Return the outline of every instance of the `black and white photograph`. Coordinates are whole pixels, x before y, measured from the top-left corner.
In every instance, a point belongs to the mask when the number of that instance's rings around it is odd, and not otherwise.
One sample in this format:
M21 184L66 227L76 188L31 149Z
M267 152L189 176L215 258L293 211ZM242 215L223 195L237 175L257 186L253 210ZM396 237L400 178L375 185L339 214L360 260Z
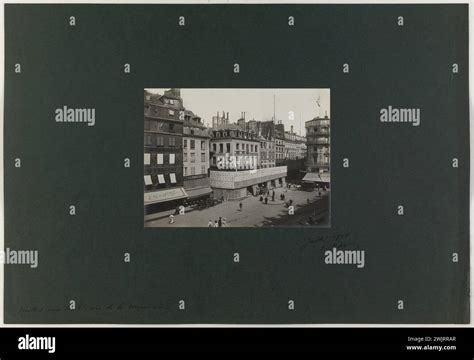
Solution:
M330 196L331 192L330 157L331 138L330 89L207 89L152 88L144 90L144 213L145 227L330 227Z
M392 345L396 352L464 351L463 339L439 326L473 326L473 198L474 152L469 135L472 123L469 44L474 38L468 22L474 11L468 4L399 4L400 0L366 4L343 1L204 0L89 3L77 0L70 4L6 4L0 12L4 32L3 101L3 198L0 203L3 233L0 237L0 359L11 360L10 348L23 355L68 354L68 345L101 353L103 348L117 343L116 354L133 351L126 329L115 329L108 338L92 327L138 328L136 350L203 350L207 341L213 352L226 346L239 351L256 344L287 352L287 334L280 328L323 327L320 333L295 332L295 350L343 351L376 350ZM55 338L54 330L82 326L88 333ZM169 337L153 327L193 328L186 345L186 336L171 331ZM407 333L381 334L380 327L408 327ZM9 349L1 326L15 330ZM263 328L268 339L257 332L247 332L250 327ZM232 345L241 330L245 340ZM373 327L374 333L361 332L361 327Z

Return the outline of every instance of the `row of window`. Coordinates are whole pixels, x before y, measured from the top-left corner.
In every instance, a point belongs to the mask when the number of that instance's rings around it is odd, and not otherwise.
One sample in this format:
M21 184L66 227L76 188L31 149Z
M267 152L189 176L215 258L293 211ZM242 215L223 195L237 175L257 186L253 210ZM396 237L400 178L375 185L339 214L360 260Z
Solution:
M175 105L175 101L174 99L164 98L163 99L165 104L168 104ZM176 103L178 104L177 100Z
M156 157L149 153L144 153L144 165L152 165L175 164L176 162L176 154L167 154L157 153ZM261 159L284 159L285 157L283 153L275 153L269 152L267 157L266 151L262 153ZM196 154L193 152L189 154L185 152L183 155L183 162L185 163L189 161L191 163L196 163ZM292 149L288 149L286 153L290 158L306 154L298 151L292 151ZM206 162L206 153L201 153L201 162L204 163ZM244 152L236 151L236 155L244 155ZM326 151L319 151L318 149L317 153L326 153ZM230 148L227 152L230 153ZM220 151L223 153L223 150Z
M255 139L256 135L248 133L241 131L224 130L221 130L217 131L213 131L213 136L214 138L227 137L235 137L247 139Z
M167 175L165 174L161 174L153 175L155 174L148 175L144 175L144 182L146 186L172 184L177 184L176 177L176 173L171 173ZM184 167L184 176L189 176L196 175L207 174L207 170L205 165L202 165L200 169L196 167Z
M179 138L170 136L163 136L158 134L154 134L146 133L144 139L145 146L171 146L169 147L179 146Z
M192 150L196 149L196 146L202 150L206 150L206 141L202 141L198 140L190 139L189 142L190 149ZM183 139L183 148L186 149L188 148L188 139Z
M209 137L209 134L207 128L193 128L187 127L185 126L183 130L183 134L188 135L195 135Z
M316 134L314 135L321 134L329 134L330 132L329 127L318 127L314 128L309 128L307 132L308 135L311 136L311 134Z
M146 104L144 108L144 111L146 115L154 116L159 117L167 117L174 118L176 113L174 110L166 108L167 107L162 106Z
M144 181L146 186L154 185L158 185L158 184L162 185L167 183L167 179L169 184L176 184L176 174L174 173L170 173L166 178L164 174L152 175L144 175Z
M313 153L315 152L324 154L329 153L329 149L328 147L320 146L310 146L308 147L308 151L309 153Z
M269 142L262 142L262 146L260 147L264 148L273 149L274 147L273 143Z
M177 124L169 121L151 120L145 120L144 126L144 130L147 131L152 131L156 132L161 131L161 132L180 133L182 132L182 124Z
M196 161L195 153L193 152L189 154L189 159L188 157L188 153L184 152L186 153L183 153L183 162L188 162L188 158L191 163L195 163ZM206 162L206 153L201 153L201 162Z
M184 167L184 171L183 175L185 176L198 175L203 174L207 174L206 166L205 165L201 165L200 172L196 172L200 169L197 167Z
M157 153L156 156L156 163L154 161L153 164L155 164L161 165L166 163L169 164L175 164L176 160L176 155L172 153L171 154L167 154ZM150 153L144 153L144 165L151 165L152 161L151 159L152 157ZM168 159L165 159L165 155L167 155L166 158ZM154 155L153 158L155 158ZM167 160L167 162L164 161Z
M236 151L240 150L244 151L244 150L248 153L258 152L258 145L254 144L235 143L235 149ZM231 144L229 143L218 143L220 144L213 143L213 149L214 153L224 153L224 149L226 153L231 153ZM219 147L216 146L219 145ZM225 144L225 149L224 147Z

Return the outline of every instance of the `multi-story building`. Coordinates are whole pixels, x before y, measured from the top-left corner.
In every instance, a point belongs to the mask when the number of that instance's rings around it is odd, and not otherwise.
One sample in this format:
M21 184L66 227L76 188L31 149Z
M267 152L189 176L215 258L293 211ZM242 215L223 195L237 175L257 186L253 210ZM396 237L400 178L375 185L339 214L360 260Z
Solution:
M285 184L286 170L286 166L262 168L261 157L261 142L257 134L250 130L246 130L235 124L230 124L225 126L212 130L211 147L211 160L210 181L214 196L228 200L240 199L250 194L256 195L261 187L269 188L280 186Z
M191 203L210 196L212 190L209 183L209 153L210 137L209 130L204 126L200 117L196 115L191 111L185 109L185 117L183 129L183 184L188 196L187 203Z
M258 130L260 142L260 164L262 168L272 167L276 166L276 153L275 134L275 130L273 121L267 121L263 122L258 122Z
M245 117L244 113L242 113L240 118L237 121L237 125L241 128L245 130L247 130L245 118L244 115Z
M258 162L260 155L260 143L255 132L244 130L239 126L235 124L228 124L230 125L225 125L212 129L211 146L211 163L210 165L213 169L218 167L218 158L226 155L231 156L238 155L255 156Z
M299 145L297 149L297 159L306 159L307 155L307 148L306 141L306 137L304 137L304 142L299 143Z
M262 136L259 137L260 143L260 167L263 168L267 168L276 166L275 151L275 140L272 138L266 138Z
M246 127L245 130L248 130L253 132L257 134L258 133L259 123L259 122L253 119L254 120L251 120L246 123Z
M308 172L316 172L318 173L329 172L330 162L330 120L326 115L323 119L318 117L305 122L307 145L307 155L306 168Z
M177 206L182 199L186 198L187 194L183 187L183 171L182 148L183 122L180 118L180 113L184 108L179 89L170 89L162 95L153 94L145 91L144 108L144 195L145 215L150 214Z
M284 158L287 160L292 160L303 159L305 156L304 149L306 148L305 141L306 143L306 138L297 134L293 132L293 126L291 126L289 132L284 132Z
M285 161L285 139L284 132L279 131L281 130L276 129L275 132L275 152L276 164L279 165L283 164Z

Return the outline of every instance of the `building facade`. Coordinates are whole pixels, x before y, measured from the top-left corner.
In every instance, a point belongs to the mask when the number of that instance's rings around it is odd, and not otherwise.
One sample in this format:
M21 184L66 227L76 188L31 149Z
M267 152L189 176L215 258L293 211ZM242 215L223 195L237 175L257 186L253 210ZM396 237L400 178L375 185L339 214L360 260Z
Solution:
M286 176L286 167L269 167L268 159L265 157L265 169L262 164L261 145L262 138L257 135L254 131L246 130L235 124L229 124L229 125L212 130L211 145L211 158L210 183L214 193L214 196L226 200L235 200L243 198L250 194L256 195L261 188L270 188L284 185ZM265 147L265 156L268 156L269 152ZM271 142L271 138L264 142Z
M182 200L186 198L187 194L183 187L183 169L182 148L183 122L179 116L184 109L179 89L170 89L162 95L152 94L145 91L144 108L144 195L145 215L174 207Z
M293 132L293 126L291 126L291 130L288 132L284 132L283 137L284 135L283 147L284 145L284 158L287 160L292 160L303 159L306 155L305 150L306 152L306 138L297 134Z
M211 160L210 167L213 169L217 169L219 165L217 160L227 155L230 156L242 156L255 157L260 162L260 143L255 133L244 130L239 126L235 124L229 124L212 129L211 142ZM257 162L257 168L259 165Z
M260 138L259 136L260 144L260 167L263 168L275 167L276 163L275 140L271 138L269 139L262 136Z
M208 130L203 124L202 119L191 111L186 110L183 128L183 185L188 196L186 200L188 204L204 199L210 196L212 192L209 182L209 157L210 135Z
M264 121L257 123L257 129L260 141L260 165L262 168L275 167L276 165L276 156L275 133L274 121Z
M308 172L325 173L329 173L330 163L330 120L327 116L323 118L315 118L306 122L305 125L306 130L307 148L307 155L306 168Z
M285 161L285 140L284 133L278 130L275 130L275 153L276 165L280 165L284 163Z

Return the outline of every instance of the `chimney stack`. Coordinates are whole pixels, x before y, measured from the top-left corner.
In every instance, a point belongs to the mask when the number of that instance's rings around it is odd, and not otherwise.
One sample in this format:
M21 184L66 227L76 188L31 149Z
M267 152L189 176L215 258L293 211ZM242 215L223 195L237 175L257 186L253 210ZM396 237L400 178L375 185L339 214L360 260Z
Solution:
M229 120L229 112L227 112L227 120Z

